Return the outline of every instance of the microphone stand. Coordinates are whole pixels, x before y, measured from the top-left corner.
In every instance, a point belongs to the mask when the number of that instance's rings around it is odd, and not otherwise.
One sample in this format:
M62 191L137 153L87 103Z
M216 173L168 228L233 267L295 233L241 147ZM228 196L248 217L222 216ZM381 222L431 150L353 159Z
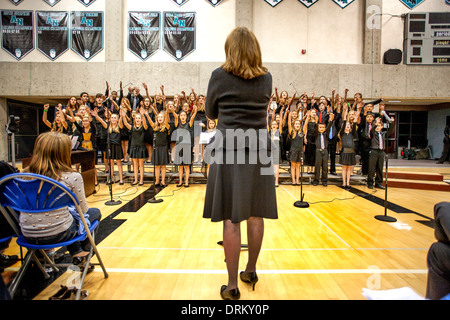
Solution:
M386 222L396 222L397 220L396 218L388 216L387 213L387 206L388 186L388 156L386 152L384 156L385 158L385 165L386 169L385 174L385 190L384 211L384 215L377 215L374 217L378 220ZM385 144L384 146L387 151L387 144L388 140L387 133L385 139ZM388 129L390 125L390 122L387 123Z
M303 202L304 197L303 188L303 155L301 158L301 170L300 189L300 201L296 201L294 204L295 207L301 208L305 208L309 207L309 203L304 201Z
M156 170L155 159L157 158L152 156L153 168L153 176L154 174L153 183L153 187L154 193L152 198L147 201L148 203L152 203L152 204L156 203L160 203L163 202L163 199L157 199L155 198L156 194ZM153 156L155 152L155 143L156 137L156 133L154 130L153 139ZM147 121L147 120L148 119L144 120Z
M110 159L112 158L111 151L111 144L109 126L110 128L111 123L109 121L109 124L107 128L107 145L108 151L107 149L108 154L107 161L108 161L109 171L107 182L109 181L108 186L109 184L109 190L111 199L109 201L105 202L105 205L109 205L110 206L114 205L118 205L122 203L122 201L118 200L113 200L113 194L112 187L114 171L114 160ZM111 167L111 163L112 161L112 165Z

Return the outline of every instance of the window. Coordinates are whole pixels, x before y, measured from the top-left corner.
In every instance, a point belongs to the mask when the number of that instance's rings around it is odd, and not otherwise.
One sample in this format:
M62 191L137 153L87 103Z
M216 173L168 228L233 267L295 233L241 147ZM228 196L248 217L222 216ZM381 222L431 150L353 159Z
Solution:
M398 129L397 134L399 147L408 147L408 141L410 141L410 147L423 148L427 147L428 143L427 136L427 123L428 113L425 111L400 111L402 112L397 112L398 116Z

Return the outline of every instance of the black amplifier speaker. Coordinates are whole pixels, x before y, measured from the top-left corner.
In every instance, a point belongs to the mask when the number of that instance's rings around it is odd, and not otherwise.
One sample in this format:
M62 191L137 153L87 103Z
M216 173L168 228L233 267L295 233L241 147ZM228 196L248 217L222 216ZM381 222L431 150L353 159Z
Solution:
M386 64L393 65L397 65L401 63L402 61L402 51L398 49L390 49L386 51L384 55L384 63Z

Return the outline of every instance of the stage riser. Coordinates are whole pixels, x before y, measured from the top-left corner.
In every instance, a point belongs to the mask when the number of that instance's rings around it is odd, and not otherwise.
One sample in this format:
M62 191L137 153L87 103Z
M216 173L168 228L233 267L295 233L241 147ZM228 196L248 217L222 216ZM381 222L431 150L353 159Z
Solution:
M388 180L388 187L400 188L415 189L425 190L436 191L445 191L450 192L450 184L438 184L440 185L435 184L431 184L415 182L403 182Z
M437 174L430 174L416 173L396 172L389 172L388 174L388 178L391 179L404 179L413 180L434 181L438 181L442 182L443 180L443 175Z

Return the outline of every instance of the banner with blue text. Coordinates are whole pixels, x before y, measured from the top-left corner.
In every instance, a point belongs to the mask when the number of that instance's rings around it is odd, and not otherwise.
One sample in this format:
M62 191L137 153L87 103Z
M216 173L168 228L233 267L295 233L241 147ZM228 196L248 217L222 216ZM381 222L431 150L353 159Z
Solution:
M6 10L1 10L1 26L2 48L15 58L15 59L20 60L33 50L34 50L34 26L33 11L15 10L16 11Z
M163 45L163 49L170 55L178 61L180 61L196 49L196 12L164 12L163 15L164 26Z
M69 16L68 12L58 11L36 11L36 21L37 25L36 29L37 33L37 49L47 57L53 61L55 60L68 50L69 46Z
M103 12L72 11L71 14L71 49L81 57L88 61L98 53L103 50Z
M142 60L145 61L157 51L160 49L160 40L161 22L160 24L161 16L160 12L129 12L128 33L128 49Z

